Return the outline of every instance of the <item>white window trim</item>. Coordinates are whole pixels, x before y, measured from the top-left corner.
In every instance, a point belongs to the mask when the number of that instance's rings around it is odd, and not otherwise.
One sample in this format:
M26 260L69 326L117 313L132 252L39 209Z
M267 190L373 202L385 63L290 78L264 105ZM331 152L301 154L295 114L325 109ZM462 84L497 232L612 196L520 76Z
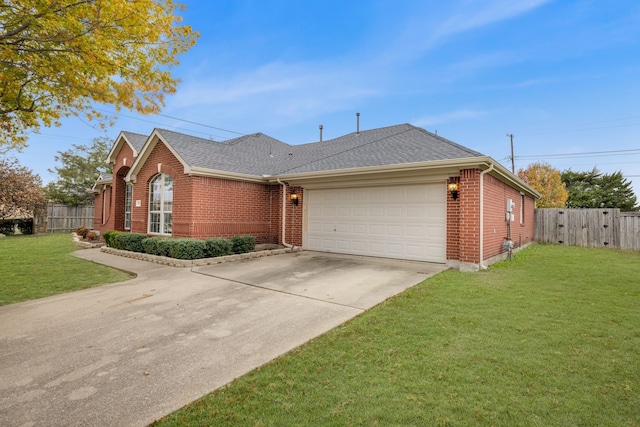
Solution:
M125 183L125 201L124 224L124 230L131 230L131 219L133 203L133 185L129 183ZM127 228L127 213L128 215L129 223ZM126 209L128 205L128 210Z
M164 211L164 196L165 198L164 181L165 181L164 177L167 176L173 181L172 177L166 174L161 173L154 176L149 182L149 200L147 217L148 221L148 225L147 230L148 234L154 235L171 236L173 233L167 233L151 231L151 217L152 213L158 213L160 217L160 221L159 226L160 230L165 230L165 214L170 213L172 214L172 210L170 211ZM160 211L151 211L153 192L153 184L159 177L162 182L162 188L160 192Z

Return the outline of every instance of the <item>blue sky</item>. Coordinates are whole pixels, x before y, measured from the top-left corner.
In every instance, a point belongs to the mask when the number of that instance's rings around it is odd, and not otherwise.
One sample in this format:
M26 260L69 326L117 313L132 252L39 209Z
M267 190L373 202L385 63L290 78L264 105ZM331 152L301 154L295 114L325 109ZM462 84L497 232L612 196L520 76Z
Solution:
M146 134L159 127L222 141L245 133L262 132L290 144L318 141L318 125L323 124L325 140L355 131L355 112L361 112L361 130L409 122L490 156L511 168L508 132L514 136L516 170L535 161L545 161L560 169L591 170L594 166L604 172L620 171L633 182L636 194L640 196L640 4L634 0L588 1L503 0L396 1L299 1L185 0L184 22L198 30L202 36L194 48L180 57L181 64L173 72L183 80L174 96L168 98L161 116L142 116L123 110L107 135L114 139L121 129ZM55 166L54 155L76 144L89 144L93 138L105 134L94 125L71 117L58 128L43 128L17 157L47 182L56 177L46 170ZM202 126L169 118L175 117L206 125Z

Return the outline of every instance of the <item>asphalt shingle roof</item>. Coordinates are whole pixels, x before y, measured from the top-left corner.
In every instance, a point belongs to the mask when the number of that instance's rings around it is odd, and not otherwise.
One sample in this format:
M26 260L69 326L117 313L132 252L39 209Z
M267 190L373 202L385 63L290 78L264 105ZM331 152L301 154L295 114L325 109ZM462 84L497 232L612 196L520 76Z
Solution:
M148 138L148 136L127 131L122 132L127 139L138 153L141 151L144 145Z
M482 154L409 124L404 124L353 133L335 139L293 146L258 132L223 142L218 142L157 128L159 133L183 159L188 164L193 167L261 176L300 173L363 167L401 164L483 156Z

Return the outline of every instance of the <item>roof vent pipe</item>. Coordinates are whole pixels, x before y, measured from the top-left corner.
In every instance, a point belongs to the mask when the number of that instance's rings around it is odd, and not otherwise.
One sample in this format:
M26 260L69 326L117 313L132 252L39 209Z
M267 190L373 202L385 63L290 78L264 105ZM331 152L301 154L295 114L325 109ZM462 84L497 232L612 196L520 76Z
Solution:
M319 125L319 141L322 142L323 138L323 125L321 125L323 124Z
M359 133L360 125L360 113L358 112L356 113L357 123L357 132L355 133L359 134L360 132Z

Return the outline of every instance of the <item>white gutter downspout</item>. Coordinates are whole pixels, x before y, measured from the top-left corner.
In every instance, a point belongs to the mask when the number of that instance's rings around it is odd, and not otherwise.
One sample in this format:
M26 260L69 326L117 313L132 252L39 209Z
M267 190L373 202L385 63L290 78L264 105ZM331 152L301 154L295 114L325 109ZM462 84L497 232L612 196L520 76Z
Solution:
M282 243L285 247L293 249L294 246L287 243L286 243L285 239L286 231L285 224L286 226L286 198L287 200L286 193L286 184L282 182L281 182L279 178L277 178L277 182L282 185L283 192L282 203Z
M484 241L483 237L484 229L484 200L483 189L484 175L494 169L494 165L495 164L491 163L488 169L483 171L480 173L479 192L480 192L479 197L480 221L479 228L480 232L479 239L479 269L483 270L487 268L483 263L484 252L483 247Z

